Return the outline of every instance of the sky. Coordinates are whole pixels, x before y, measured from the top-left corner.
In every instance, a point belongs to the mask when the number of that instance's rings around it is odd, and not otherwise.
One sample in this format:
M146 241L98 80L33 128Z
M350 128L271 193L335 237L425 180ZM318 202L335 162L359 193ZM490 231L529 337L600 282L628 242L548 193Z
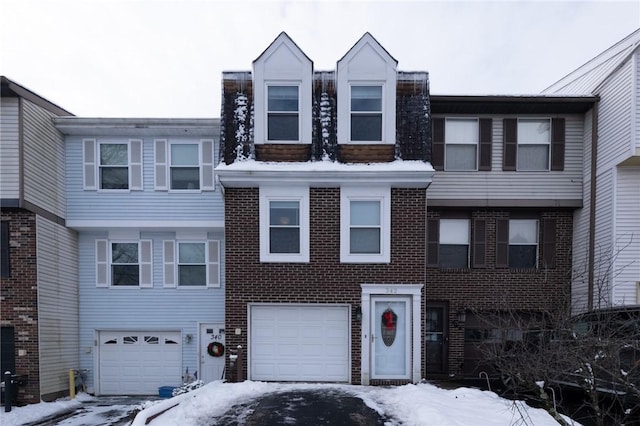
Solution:
M151 424L155 426L197 426L210 423L214 418L221 416L231 407L271 393L311 390L319 392L336 390L362 399L368 407L389 418L388 426L476 426L480 420L483 426L507 426L518 425L557 426L558 422L542 409L529 407L521 401L506 400L492 392L463 387L451 390L442 389L430 384L406 385L391 388L347 385L311 384L284 384L246 381L241 383L225 383L217 381L188 393L169 399L146 403L139 406L147 410L139 412L131 426L144 426L147 419L162 412ZM46 417L54 412L80 406L78 401L43 403L14 408L10 413L0 413L0 418L3 426L18 426ZM107 407L94 404L81 416L71 417L56 424L67 426L83 426L89 424L103 424ZM81 393L81 401L90 401L92 397ZM581 425L564 416L568 423L577 426ZM240 413L237 418L245 418L245 413ZM181 403L172 409L176 402Z
M0 5L0 73L78 116L89 117L147 117L208 118L220 116L222 71L251 70L252 63L282 31L286 32L314 63L314 70L335 70L336 62L368 31L397 60L400 71L428 71L431 94L535 94L636 30L640 27L640 1L415 1L329 1L97 0L1 0Z

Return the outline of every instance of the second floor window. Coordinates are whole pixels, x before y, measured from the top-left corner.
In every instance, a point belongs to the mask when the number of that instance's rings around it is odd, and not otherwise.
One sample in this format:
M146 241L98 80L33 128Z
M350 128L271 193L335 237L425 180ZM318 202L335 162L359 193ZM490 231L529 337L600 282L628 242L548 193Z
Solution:
M469 264L470 230L470 219L440 219L439 242L439 266L442 268L467 268Z
M196 190L200 189L200 171L199 148L199 144L170 144L170 189L176 189L183 190L187 189Z
M360 201L352 200L350 203L350 221L349 240L350 254L381 254L381 201L375 200Z
M99 146L99 180L101 189L129 189L128 144L101 143Z
M269 141L299 141L299 90L298 86L273 85L267 88L268 93L267 100L267 133Z
M139 255L137 242L113 242L111 245L111 285L118 286L139 286Z
M477 119L447 119L445 125L445 170L450 171L473 171L477 170L477 154L479 134Z
M300 201L269 201L269 252L273 254L280 253L300 253Z
M353 85L351 88L350 109L351 119L351 141L361 141L378 142L382 141L383 124L382 101L382 86L363 86Z
M542 171L549 170L550 152L551 144L550 119L519 119L517 125L517 170L522 171Z
M178 286L205 286L207 282L206 263L206 246L204 242L178 242Z

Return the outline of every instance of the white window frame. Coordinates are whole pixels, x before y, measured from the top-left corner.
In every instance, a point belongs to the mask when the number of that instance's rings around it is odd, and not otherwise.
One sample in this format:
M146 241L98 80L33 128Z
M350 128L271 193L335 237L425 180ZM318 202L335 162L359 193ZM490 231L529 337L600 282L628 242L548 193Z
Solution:
M511 264L512 257L510 251L511 246L523 245L524 246L531 246L535 245L536 249L534 265L525 269L531 269L538 268L540 257L540 221L537 219L509 219L509 242L508 246L509 254L508 258L509 260L509 268L516 269L524 268L525 267L513 266ZM512 239L513 238L512 231L512 223L515 222L529 222L535 224L535 244L531 242L513 242Z
M264 108L265 114L264 118L265 128L265 141L268 143L280 143L285 144L300 143L301 141L302 124L301 103L301 90L302 82L298 81L267 81L265 84L265 103ZM278 86L289 87L297 87L297 108L296 115L297 113L298 131L297 138L291 140L269 139L269 116L272 112L276 114L281 113L291 113L291 111L269 111L269 88Z
M385 133L385 82L373 82L350 82L349 85L349 142L356 144L380 144L384 141ZM380 139L376 140L352 140L352 119L354 115L366 115L368 114L380 114L381 127L380 132ZM381 98L380 100L381 104L379 111L356 111L352 110L353 90L354 85L356 87L380 87Z
M202 159L201 146L199 141L173 141L168 144L167 167L168 176L167 177L167 182L170 191L189 192L200 192L202 185ZM198 170L198 188L189 189L177 188L172 187L172 169L188 168L192 168L197 166ZM194 145L197 147L198 155L198 162L196 166L192 165L186 166L174 166L172 163L172 148L175 146L186 146L189 145Z
M143 141L139 139L118 140L114 139L105 140L89 139L83 139L83 189L88 190L96 190L99 192L128 192L143 189L142 161L143 155ZM119 165L116 167L126 167L127 171L127 188L102 188L101 170L104 166L101 163L101 158L100 154L102 145L125 145L127 148L127 161L126 165Z
M153 288L153 245L152 240L142 239L110 239L106 240L98 239L96 242L96 281L98 287L123 288ZM114 285L112 268L114 264L113 259L113 244L121 244L119 243L132 244L136 244L138 252L138 285Z
M340 191L341 196L340 205L340 250L342 263L390 263L391 239L391 187L342 187ZM371 254L351 253L350 243L351 225L351 201L378 201L380 204L380 225L381 229L380 236L380 253Z
M516 162L516 170L526 172L530 171L537 172L542 172L549 171L551 166L551 139L552 137L551 118L547 117L529 117L525 118L518 118L517 123L517 139ZM522 151L521 148L523 145L536 146L545 146L547 150L547 161L546 168L541 169L533 168L523 168L520 163L520 155ZM548 134L548 140L545 142L527 140L521 136L520 128L520 124L526 122L543 122L543 121L547 122L549 127Z
M284 262L305 263L309 263L309 187L277 187L260 187L259 202L260 220L260 262ZM300 253L270 253L270 201L295 201L299 203Z
M479 122L478 118L473 118L454 117L445 119L445 146L444 169L446 171L477 171L478 169L479 134ZM449 154L449 145L454 145L475 146L474 167L469 169L459 168L449 168L447 165L447 158ZM471 141L459 141L451 138L452 131L451 133L449 126L457 122L457 123L468 122L475 122L475 129L474 136L475 140Z
M183 140L154 139L154 174L155 190L184 193L197 193L205 191L215 191L214 165L215 159L215 144L213 139ZM173 167L181 167L179 166L172 166L171 157L171 147L174 145L197 145L198 149L198 163L199 189L172 189L171 171Z
M221 241L208 239L178 239L172 240L164 240L162 243L163 251L162 255L163 263L162 267L163 271L163 287L168 288L187 289L191 290L217 288L221 288ZM205 244L205 268L206 272L205 279L205 285L179 285L179 246L184 243Z
M467 249L466 265L460 268L469 268L471 249L471 223L470 219L458 218L442 218L438 221L440 226L439 233L439 246L446 245L466 245ZM445 232L446 225L452 225L455 227L461 227L463 223L466 228L466 241L463 242L459 241L455 241L455 238ZM461 267L441 266L444 268L459 268ZM439 264L441 259L439 255Z

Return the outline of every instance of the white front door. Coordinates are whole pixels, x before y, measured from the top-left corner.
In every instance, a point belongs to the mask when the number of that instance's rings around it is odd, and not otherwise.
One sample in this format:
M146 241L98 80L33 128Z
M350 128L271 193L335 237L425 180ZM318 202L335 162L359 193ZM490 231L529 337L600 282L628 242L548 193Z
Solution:
M373 317L370 322L371 326L371 379L409 379L411 375L411 298L404 296L371 296L371 312Z
M225 331L224 324L201 323L200 326L200 370L199 379L207 383L217 380L222 380L224 376L225 358L228 354L227 353L225 342ZM223 345L224 351L220 353L220 345Z

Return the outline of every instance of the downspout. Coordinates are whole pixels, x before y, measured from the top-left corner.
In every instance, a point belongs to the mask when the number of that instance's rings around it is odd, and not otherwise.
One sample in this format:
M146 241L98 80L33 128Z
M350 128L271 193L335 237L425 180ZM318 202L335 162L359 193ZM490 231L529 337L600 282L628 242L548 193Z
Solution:
M599 99L594 104L592 115L591 144L590 185L589 216L588 260L588 311L593 309L594 276L595 258L595 245L596 203L597 146L598 142L598 127L599 105Z

